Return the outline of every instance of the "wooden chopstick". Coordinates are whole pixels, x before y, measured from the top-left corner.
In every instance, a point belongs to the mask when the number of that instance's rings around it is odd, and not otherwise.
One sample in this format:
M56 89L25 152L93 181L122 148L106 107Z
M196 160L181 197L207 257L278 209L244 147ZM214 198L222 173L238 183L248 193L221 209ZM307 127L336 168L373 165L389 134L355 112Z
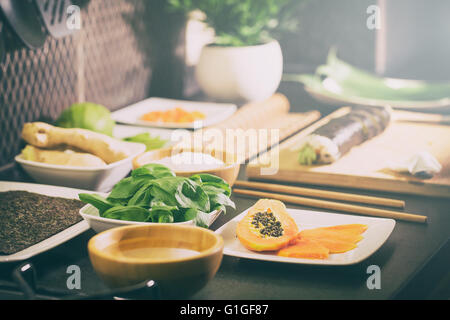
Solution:
M337 192L307 188L266 183L243 181L236 181L233 187L239 187L263 190L267 191L285 193L296 195L329 199L346 201L360 203L378 205L399 208L405 208L405 202L401 200L397 200L393 199L376 197L361 195Z
M374 208L361 206L342 203L309 198L272 193L258 191L239 189L234 189L234 194L263 198L269 198L279 200L288 203L297 204L305 206L328 209L366 215L408 221L422 223L426 223L427 217L425 216L413 214Z

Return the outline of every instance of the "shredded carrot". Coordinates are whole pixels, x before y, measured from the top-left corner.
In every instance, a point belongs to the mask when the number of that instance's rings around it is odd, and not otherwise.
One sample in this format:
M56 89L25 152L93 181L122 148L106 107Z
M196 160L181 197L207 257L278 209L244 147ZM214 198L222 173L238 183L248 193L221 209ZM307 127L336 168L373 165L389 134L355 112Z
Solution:
M167 122L184 123L188 123L193 122L197 120L205 119L206 116L201 112L197 111L189 112L179 107L164 111L154 111L144 114L140 119L145 121L154 122Z

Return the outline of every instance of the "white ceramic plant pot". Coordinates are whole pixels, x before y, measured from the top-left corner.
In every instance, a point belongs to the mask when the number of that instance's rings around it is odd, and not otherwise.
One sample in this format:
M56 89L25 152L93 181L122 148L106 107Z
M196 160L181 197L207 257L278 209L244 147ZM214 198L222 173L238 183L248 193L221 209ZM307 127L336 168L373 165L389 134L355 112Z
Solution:
M277 41L272 41L265 44L252 46L240 47L227 47L210 45L203 47L196 70L196 78L199 85L206 94L214 99L230 101L258 101L263 100L271 96L277 90L282 77L283 65L283 58L280 46Z

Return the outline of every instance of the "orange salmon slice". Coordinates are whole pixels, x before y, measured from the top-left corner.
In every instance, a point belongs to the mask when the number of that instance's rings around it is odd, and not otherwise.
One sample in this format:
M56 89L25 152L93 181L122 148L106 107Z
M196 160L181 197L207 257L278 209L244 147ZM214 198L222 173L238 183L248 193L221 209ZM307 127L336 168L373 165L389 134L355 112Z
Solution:
M366 231L368 227L367 225L359 224L347 224L343 225L339 225L327 227L317 228L318 229L334 231L339 231L357 234L361 234L365 232Z
M316 238L318 239L314 239L314 241L325 247L329 250L329 253L343 253L352 250L357 247L355 243L351 242L336 240L337 239L321 238Z
M295 243L284 248L278 251L278 256L298 258L315 259L324 259L328 258L329 253L329 249L314 240L310 239L298 239Z
M358 233L349 232L345 230L339 231L341 230L336 230L320 228L310 229L303 230L297 234L297 238L304 239L306 238L311 239L330 239L353 243L357 243L363 239L362 235Z

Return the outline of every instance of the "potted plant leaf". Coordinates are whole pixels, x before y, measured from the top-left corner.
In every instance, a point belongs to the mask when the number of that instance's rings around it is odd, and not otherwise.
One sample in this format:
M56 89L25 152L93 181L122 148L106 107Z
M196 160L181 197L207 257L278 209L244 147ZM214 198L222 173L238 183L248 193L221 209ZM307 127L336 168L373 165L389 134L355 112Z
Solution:
M217 100L236 101L256 101L263 100L271 96L278 88L283 72L283 58L281 48L275 37L280 31L296 28L295 9L302 1L298 0L168 0L172 9L189 13L197 9L204 13L204 22L215 31L215 42L203 47L196 69L196 79L202 90L209 96Z

